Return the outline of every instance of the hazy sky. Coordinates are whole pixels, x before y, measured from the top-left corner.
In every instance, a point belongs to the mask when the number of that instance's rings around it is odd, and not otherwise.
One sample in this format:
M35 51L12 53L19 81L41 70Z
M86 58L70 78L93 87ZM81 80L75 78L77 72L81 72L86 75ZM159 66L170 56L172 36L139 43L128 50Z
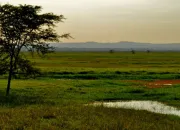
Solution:
M43 12L52 12L58 14L62 14L68 19L65 22L58 25L57 30L60 34L68 32L76 39L66 40L61 40L67 42L82 42L86 41L109 42L127 41L148 42L156 43L169 42L180 42L180 0L0 0L0 4L8 3L13 4L26 4L41 5L43 8Z

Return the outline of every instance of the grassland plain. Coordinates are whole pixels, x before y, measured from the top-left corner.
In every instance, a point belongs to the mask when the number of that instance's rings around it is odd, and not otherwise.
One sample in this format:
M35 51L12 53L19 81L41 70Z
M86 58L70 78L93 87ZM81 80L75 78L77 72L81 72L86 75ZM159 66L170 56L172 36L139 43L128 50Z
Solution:
M83 52L66 52L58 53L53 53L42 59L35 56L32 58L28 53L22 54L35 62L37 67L42 69L42 75L34 79L14 79L12 82L11 94L8 98L4 96L6 83L5 76L0 78L0 129L31 129L35 130L44 129L50 130L67 129L100 129L105 130L103 129L145 130L179 130L180 126L180 118L175 116L156 114L145 111L127 110L123 109L98 107L87 106L83 105L94 101L117 100L151 100L160 101L166 104L180 108L180 85L176 84L171 86L165 86L157 88L150 88L140 81L145 81L150 82L157 79L178 79L179 73L180 61L179 52L151 52L153 53L138 52L134 54L127 52L114 53L96 52L87 53Z
M180 77L179 72L180 74L180 61L179 52L154 52L150 53L142 52L137 52L136 54L132 54L129 52L119 52L111 54L112 53L102 52L60 52L58 53L54 53L42 59L36 56L31 59L30 55L24 54L28 57L34 62L36 62L37 67L41 68L45 74L46 72L48 77L58 78L79 79L110 79L108 78L117 79L179 79Z

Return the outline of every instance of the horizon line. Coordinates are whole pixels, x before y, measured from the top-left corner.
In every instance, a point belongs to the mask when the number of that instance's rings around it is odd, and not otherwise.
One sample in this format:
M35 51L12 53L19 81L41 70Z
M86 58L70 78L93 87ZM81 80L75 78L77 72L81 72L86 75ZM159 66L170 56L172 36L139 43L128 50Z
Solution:
M115 43L135 43L148 44L180 44L180 42L156 42L158 43L154 42L143 42L129 41L125 41L113 42L99 42L93 41L89 41L81 42L83 41L79 42L66 42L68 41L64 42L62 41L60 42L56 42L59 43L68 43L66 44L71 43L100 43L104 44L105 43L105 44L110 43L108 44Z

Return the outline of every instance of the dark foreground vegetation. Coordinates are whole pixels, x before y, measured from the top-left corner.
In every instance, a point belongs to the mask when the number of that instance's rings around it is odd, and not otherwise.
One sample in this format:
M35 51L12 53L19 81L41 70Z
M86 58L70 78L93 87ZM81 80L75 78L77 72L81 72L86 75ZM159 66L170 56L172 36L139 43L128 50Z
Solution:
M28 79L20 75L16 77L12 80L12 87L10 97L5 97L6 77L8 75L2 75L0 81L0 129L12 129L16 130L27 129L40 130L78 129L86 130L87 129L98 129L137 130L178 130L180 127L180 118L176 116L157 114L145 111L130 110L115 108L96 107L84 105L96 101L125 100L151 100L163 102L163 103L180 108L180 84L173 84L170 86L151 87L146 84L159 79L172 79L170 80L178 79L179 74L180 62L179 52L157 53L153 52L149 53L137 52L133 55L131 52L121 53L71 53L67 52L61 53L60 52L49 55L43 59L36 57L36 54L32 59L29 54L25 53L23 55L33 62L36 62L36 67L41 69L41 74L34 79L32 78Z

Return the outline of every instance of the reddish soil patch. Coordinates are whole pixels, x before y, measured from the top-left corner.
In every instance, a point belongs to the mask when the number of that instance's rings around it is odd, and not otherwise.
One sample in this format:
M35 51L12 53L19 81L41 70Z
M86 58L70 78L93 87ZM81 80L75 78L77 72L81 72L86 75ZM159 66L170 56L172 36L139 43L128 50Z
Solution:
M136 80L131 80L131 82L139 83L140 84L144 85L149 88L158 88L167 87L171 87L173 85L180 84L180 80L160 80L150 81Z
M156 88L167 87L171 87L171 86L176 84L180 84L180 80L154 80L156 81L149 82L146 84L145 85L149 88Z

